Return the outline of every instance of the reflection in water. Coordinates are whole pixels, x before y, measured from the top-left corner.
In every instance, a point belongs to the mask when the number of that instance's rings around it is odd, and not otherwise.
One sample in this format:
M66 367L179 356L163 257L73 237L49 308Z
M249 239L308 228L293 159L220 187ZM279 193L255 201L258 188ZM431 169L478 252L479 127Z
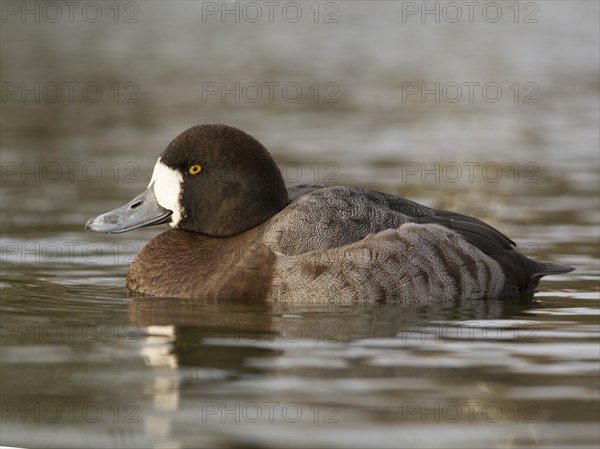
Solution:
M174 343L174 326L152 326L147 328L148 336L144 339L141 354L147 366L157 373L154 377L145 382L144 393L152 398L152 413L144 415L144 429L145 433L155 439L167 441L172 432L171 420L166 413L176 411L179 407L180 383L180 376L177 372L178 362L171 349Z
M136 298L129 303L130 322L147 329L150 360L151 365L174 368L176 381L169 375L153 388L155 409L176 404L159 428L195 422L218 432L224 424L246 425L254 441L262 441L257 423L304 426L317 422L321 425L360 422L396 422L417 425L427 422L490 426L490 438L495 438L510 425L512 433L532 445L548 438L541 423L570 418L562 410L564 402L586 398L595 391L591 386L577 385L548 389L538 376L593 376L596 372L597 328L557 329L555 323L535 320L529 316L545 310L536 302L470 302L461 304L413 306L399 305L319 306L218 303L192 300ZM438 382L458 371L462 379L451 389ZM597 416L594 403L580 409L581 416ZM579 340L575 346L565 343L546 344L547 338ZM557 360L566 368L558 372L551 369ZM397 401L385 394L391 390L404 399ZM154 349L156 339L162 339L162 351ZM316 432L322 436L330 431L324 428ZM438 400L426 399L433 393ZM522 426L513 430L514 422Z
M456 301L444 304L430 304L406 306L395 304L310 305L302 304L271 304L267 303L251 304L172 298L165 299L145 297L132 297L129 304L129 319L140 326L175 325L175 337L188 341L187 335L199 341L208 340L238 342L242 339L252 343L284 340L289 342L307 340L318 342L339 342L374 337L393 337L412 328L421 329L423 324L443 320L500 320L506 317L513 317L537 305L531 298L512 301Z

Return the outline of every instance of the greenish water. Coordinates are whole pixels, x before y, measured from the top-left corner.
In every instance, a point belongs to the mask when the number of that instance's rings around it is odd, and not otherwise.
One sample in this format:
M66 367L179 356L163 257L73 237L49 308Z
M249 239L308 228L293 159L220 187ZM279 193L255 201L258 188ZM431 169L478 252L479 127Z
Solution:
M600 202L597 2L519 2L519 22L504 2L502 21L421 21L406 13L412 2L322 2L316 24L309 4L303 4L303 19L295 23L274 17L273 23L213 19L199 3L131 2L115 23L109 3L102 4L103 18L95 23L76 18L53 23L6 15L1 27L1 255L1 445L25 447L596 447L600 438L599 332ZM517 241L521 251L536 258L575 266L574 273L543 279L534 301L451 302L444 305L271 305L128 298L123 283L134 254L164 226L115 236L83 232L86 219L121 205L145 188L157 156L175 134L198 122L223 122L242 128L263 142L278 161L288 185L314 182L357 185L392 192L433 206L472 214L496 226ZM274 100L251 101L253 84L294 82L303 89L303 97L295 103L276 90ZM468 83L497 83L504 93L497 102L487 101L477 89L473 103L468 100ZM66 93L53 102L52 83L75 86L73 102ZM95 82L103 92L94 103L77 88ZM235 89L240 82L239 96L208 95L216 85ZM439 97L407 94L422 86L432 90L440 82ZM456 83L464 89L461 101L451 102ZM523 22L535 9L537 4L536 23ZM138 22L123 22L131 12ZM329 13L339 22L323 21Z

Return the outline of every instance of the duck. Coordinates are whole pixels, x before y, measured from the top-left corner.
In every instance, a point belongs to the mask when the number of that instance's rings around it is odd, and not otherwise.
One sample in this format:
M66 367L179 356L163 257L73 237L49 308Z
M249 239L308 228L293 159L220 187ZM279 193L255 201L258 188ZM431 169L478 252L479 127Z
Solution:
M200 124L186 130L172 140L157 160L147 189L124 206L91 219L86 224L86 230L116 234L147 226L167 224L172 228L150 240L136 255L128 271L126 285L131 295L218 300L322 303L383 302L420 303L532 297L542 276L569 273L573 267L547 262L538 262L519 253L514 242L498 230L476 218L454 212L434 209L389 193L349 186L300 185L287 188L277 165L266 148L255 138L235 127L217 124Z

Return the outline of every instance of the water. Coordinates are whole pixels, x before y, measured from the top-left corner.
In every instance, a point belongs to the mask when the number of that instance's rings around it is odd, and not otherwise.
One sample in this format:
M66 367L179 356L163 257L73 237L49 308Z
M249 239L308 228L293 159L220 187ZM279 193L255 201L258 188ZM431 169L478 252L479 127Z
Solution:
M73 22L6 16L2 24L1 219L1 336L2 445L26 447L527 447L544 446L597 447L599 436L599 209L598 6L596 2L520 2L517 24L509 3L502 3L502 19L494 24L477 15L473 22L423 21L406 14L411 2L321 2L317 24L309 4L302 4L303 18L294 24L277 16L254 23L202 16L202 3L132 2L115 23L109 3L102 4L103 17L96 23L84 20L76 9ZM519 243L519 250L536 258L576 266L576 272L543 280L535 299L421 305L270 305L128 298L123 283L133 255L163 228L144 229L117 236L84 233L83 224L91 217L125 203L145 187L158 154L175 134L197 122L223 122L243 128L271 149L289 185L311 182L358 185L399 194L432 206L472 214L496 225ZM278 90L252 103L252 83L295 83L303 92L295 103ZM467 83L496 83L503 91L497 102L489 102L478 89L470 103ZM94 103L77 88L95 82L103 91ZM208 94L214 86L237 89L239 98ZM440 82L439 96L407 95L411 88L435 89ZM5 89L35 89L39 83L39 99ZM52 82L63 87L62 97L52 102ZM77 83L72 102L63 83ZM456 84L463 89L460 101L451 102ZM524 22L525 15L534 13L537 23ZM129 13L138 23L123 23Z

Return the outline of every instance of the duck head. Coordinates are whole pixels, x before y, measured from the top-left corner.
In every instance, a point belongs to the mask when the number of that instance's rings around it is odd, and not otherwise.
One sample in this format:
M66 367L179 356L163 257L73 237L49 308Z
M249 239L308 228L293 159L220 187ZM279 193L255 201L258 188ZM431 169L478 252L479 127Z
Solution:
M173 228L188 230L221 237L234 235L254 227L276 214L288 204L287 192L280 171L264 146L254 138L238 129L223 125L199 125L186 130L171 142L157 160L148 188L124 206L91 219L86 223L86 229L107 233L122 233L136 228L167 223Z

